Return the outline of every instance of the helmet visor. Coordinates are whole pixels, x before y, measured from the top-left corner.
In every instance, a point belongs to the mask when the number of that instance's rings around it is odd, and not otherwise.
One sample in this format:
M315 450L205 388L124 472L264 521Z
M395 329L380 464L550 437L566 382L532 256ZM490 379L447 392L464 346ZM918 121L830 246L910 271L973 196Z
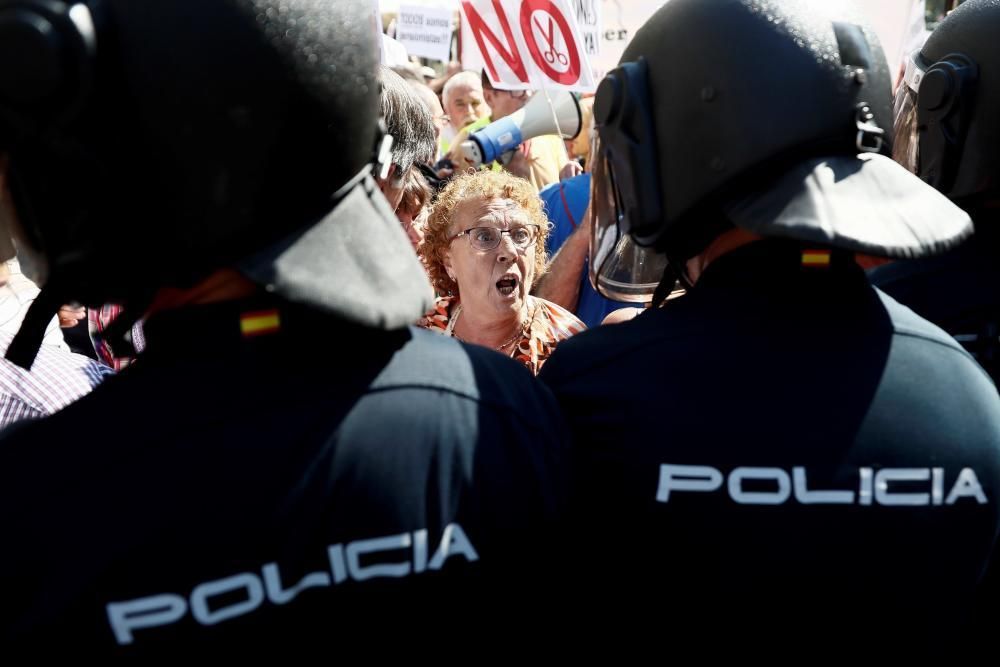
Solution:
M625 212L620 203L621 199L614 180L615 176L603 148L599 130L591 131L591 144L590 157L592 161L591 202L588 214L592 216L589 263L589 275L592 285L601 295L613 300L636 303L650 302L667 266L666 256L652 249L638 246L630 236L621 233Z

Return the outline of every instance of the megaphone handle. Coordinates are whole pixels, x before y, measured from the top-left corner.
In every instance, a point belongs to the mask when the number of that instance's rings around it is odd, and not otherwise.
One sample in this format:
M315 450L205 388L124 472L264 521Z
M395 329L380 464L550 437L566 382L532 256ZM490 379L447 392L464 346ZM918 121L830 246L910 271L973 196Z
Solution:
M516 149L502 153L497 160L504 166L506 166L510 163L514 156Z
M462 168L472 167L477 169L482 163L482 156L478 144L471 140L462 142L459 147L459 154L460 160L464 161Z

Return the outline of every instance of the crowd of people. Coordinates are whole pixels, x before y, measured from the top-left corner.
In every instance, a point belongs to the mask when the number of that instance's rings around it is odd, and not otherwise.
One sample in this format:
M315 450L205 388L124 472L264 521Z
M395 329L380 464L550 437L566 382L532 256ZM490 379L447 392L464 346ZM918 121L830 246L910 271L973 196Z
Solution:
M897 82L871 29L847 3L738 0L670 0L635 34L618 65L581 104L581 133L531 137L495 163L476 165L465 148L473 133L524 108L533 92L498 90L485 72L452 70L434 82L411 68L381 64L368 1L287 0L0 0L0 333L0 507L1 652L163 658L205 651L253 657L361 651L378 658L441 645L470 661L535 647L573 657L677 647L723 654L814 651L825 655L956 654L988 646L1000 611L1000 397L994 384L1000 372L1000 51L1000 6L993 0L965 0L908 58Z

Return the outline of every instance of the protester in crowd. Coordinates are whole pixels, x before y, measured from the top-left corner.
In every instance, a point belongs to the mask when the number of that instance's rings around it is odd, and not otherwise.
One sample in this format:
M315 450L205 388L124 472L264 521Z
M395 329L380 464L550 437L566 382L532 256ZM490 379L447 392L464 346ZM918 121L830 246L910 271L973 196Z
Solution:
M878 41L851 4L789 0L670 0L634 35L619 64L599 85L594 108L599 144L590 160L609 167L593 177L594 263L600 267L618 231L667 254L670 262L662 286L679 281L690 287L684 297L620 325L594 328L561 344L538 376L553 388L575 435L575 507L582 557L568 565L570 580L588 582L579 592L578 632L619 648L627 635L631 647L664 648L664 633L723 656L777 648L791 655L832 657L919 652L923 658L959 651L977 587L993 553L1000 519L1000 399L988 376L950 336L871 286L852 253L897 257L925 256L955 246L972 231L967 214L890 159L890 73ZM589 609L614 610L594 618ZM636 606L638 597L661 603Z
M990 374L995 382L1000 381L1000 54L996 43L1000 30L1000 4L986 0L967 0L940 23L920 50L907 60L905 77L896 90L894 158L961 206L973 219L976 234L961 247L939 257L895 263L877 268L870 275L877 286L952 334Z
M124 308L119 304L104 304L99 307L88 309L87 318L89 338L98 360L116 371L120 371L132 364L146 345L141 321L134 322L127 328L127 332L116 340L113 335L116 329L115 323L124 312Z
M54 317L48 326L38 355L30 371L22 368L4 359L0 359L0 430L23 419L38 418L53 414L88 393L111 373L110 369L84 356L71 352L64 342L59 323ZM28 309L40 290L21 272L16 258L0 263L0 352L5 352L21 325ZM0 182L0 194L4 188Z
M435 142L439 141L442 131L447 124L447 120L438 96L425 84L409 81L407 82L427 109L431 116L435 131ZM435 153L434 157L435 161L437 157Z
M497 168L502 168L514 175L528 180L537 191L549 184L558 182L562 168L570 162L562 138L556 135L544 135L524 140L512 153L510 160ZM533 95L527 90L511 91L494 89L484 69L481 75L481 85L485 99L490 109L490 114L467 126L454 139L447 158L459 168L470 168L471 164L463 153L461 146L471 133L493 122L509 116L522 108Z
M592 125L593 96L579 98L578 103L581 113L581 121L580 130L576 137L565 141L566 149L570 159L563 166L559 174L560 182L569 180L582 174L586 171L587 159L590 149L591 138L590 133ZM550 188L553 184L545 187Z
M449 61L446 66L444 72L441 76L433 77L426 83L433 92L443 99L443 89L446 83L455 75L462 71L461 63L457 61Z
M422 325L463 341L485 346L512 357L537 374L559 342L583 330L584 324L565 308L529 294L533 283L545 268L544 246L549 227L537 195L527 182L502 172L478 171L456 177L439 195L428 218L421 253L439 297L434 311L425 318Z
M442 104L448 120L448 125L443 129L440 140L439 152L443 155L448 154L456 136L464 128L490 115L490 109L485 100L479 75L471 71L461 71L449 78L442 88Z
M590 134L592 123L594 97L589 95L579 99L578 103L581 111L581 129L577 136L567 141L567 151L572 161L582 168L586 168L586 163L590 150L591 139ZM578 175L575 173L560 174L563 179Z
M426 167L434 158L435 132L430 112L416 89L393 72L383 67L381 71L382 86L380 99L381 109L388 133L393 138L390 154L391 165L386 177L378 179L383 193L395 210L396 215L414 248L419 244L421 237L420 229L413 224L430 195L430 188L420 169Z
M589 207L591 184L591 164L587 163L586 172L544 187L540 193L546 214L552 224L546 248L550 260L545 273L535 286L534 294L560 305L573 312L590 328L609 322L616 323L635 316L642 311L633 302L613 300L601 294L594 288L589 273L588 256L592 232L592 215ZM587 105L586 120L579 135L592 136L592 103ZM606 319L613 313L618 313L610 320ZM583 154L589 153L589 147Z
M545 250L551 259L545 273L536 286L534 294L553 302L573 312L590 328L600 325L608 314L616 310L631 307L629 303L608 299L595 290L589 277L588 260L592 216L589 211L591 176L588 165L588 172L545 186L540 193L545 212L552 225Z
M396 215L403 227L411 244L416 252L423 239L423 225L426 218L424 214L425 208L430 202L431 196L431 189L421 171L417 169L411 169L408 173L401 200L396 211Z
M134 365L54 416L12 429L0 443L0 588L0 650L41 660L50 653L151 662L215 654L246 661L278 656L282 661L368 654L395 659L433 641L459 651L510 643L509 610L546 588L553 572L544 548L564 501L565 432L552 396L508 358L409 326L434 304L426 275L371 175L401 158L380 152L377 35L370 27L371 4L364 0L151 0L61 3L0 2L0 154L8 154L17 239L44 269L47 279L6 354L25 367L44 359L38 348L47 322L62 303L116 304L145 315L146 347ZM45 95L55 71L10 64L62 62L65 89ZM540 604L524 611L530 627L541 627L548 610Z
M389 68L381 67L380 72L381 92L380 99L382 116L386 124L387 132L392 138L390 165L385 175L378 175L380 189L394 211L399 206L408 174L414 164L430 162L435 154L434 141L435 133L431 116L424 104L410 86Z

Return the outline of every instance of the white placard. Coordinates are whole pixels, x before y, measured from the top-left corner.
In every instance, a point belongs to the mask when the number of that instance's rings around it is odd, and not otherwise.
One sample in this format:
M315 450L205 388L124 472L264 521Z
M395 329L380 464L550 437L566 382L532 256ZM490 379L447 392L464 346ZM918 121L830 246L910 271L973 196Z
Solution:
M446 8L418 5L400 5L397 21L396 39L405 46L409 54L445 62L449 60L452 27L452 11Z
M600 54L592 58L596 78L603 78L604 74L617 66L626 47L635 33L659 8L665 4L666 0L602 0L601 22L602 26Z
M601 8L602 0L569 0L569 4L575 15L580 32L584 50L592 62L595 57L599 56L602 34Z
M461 0L463 45L463 65L468 68L483 67L496 88L504 90L539 89L563 89L581 92L593 92L596 85L575 15L565 0ZM471 51L476 51L475 57L467 57Z

